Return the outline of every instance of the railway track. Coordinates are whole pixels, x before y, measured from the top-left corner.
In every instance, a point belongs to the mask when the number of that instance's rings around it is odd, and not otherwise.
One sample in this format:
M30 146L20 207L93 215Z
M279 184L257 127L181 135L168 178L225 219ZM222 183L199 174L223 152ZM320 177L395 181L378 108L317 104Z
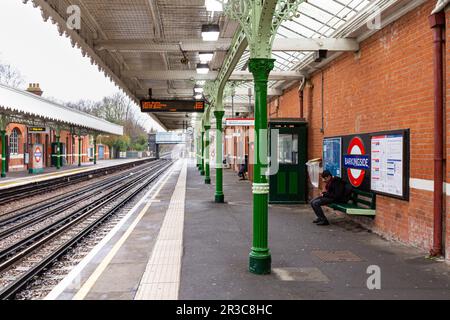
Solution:
M111 173L133 167L151 161L155 161L155 159L143 159L141 160L109 167L101 168L68 176L55 178L43 181L40 181L24 185L3 189L0 190L0 206L4 205L11 202L23 199L62 188L80 182L104 175L106 173Z
M166 160L160 160L153 163L141 172L119 179L114 182L110 181L106 191L99 196L94 197L91 202L78 208L69 214L30 234L18 241L8 245L0 251L0 299L11 299L20 291L24 289L28 283L51 266L55 262L68 252L90 233L122 209L128 203L171 166L173 162ZM14 226L15 231L11 232L4 230L5 237L0 242L7 240L7 233L12 234L27 227L26 221ZM34 224L36 219L43 218L38 215L32 219ZM61 204L58 210L63 210L64 203Z
M0 220L0 240L14 232L21 229L21 226L26 226L32 223L31 218L36 222L41 221L40 217L49 217L57 214L71 206L75 205L85 198L100 192L121 181L128 178L132 175L138 173L145 164L143 164L111 176L111 177L85 186L69 193L49 198L39 204L33 203L18 210L14 210L2 214L2 218ZM17 225L13 226L11 225L19 221ZM30 220L25 219L30 218Z

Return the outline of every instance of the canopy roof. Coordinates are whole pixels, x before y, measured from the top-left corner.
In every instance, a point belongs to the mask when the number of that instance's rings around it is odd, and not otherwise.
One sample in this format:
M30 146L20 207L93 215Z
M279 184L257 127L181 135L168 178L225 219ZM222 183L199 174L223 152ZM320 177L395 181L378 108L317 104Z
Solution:
M60 126L62 127L80 129L86 132L94 132L117 135L123 135L123 127L74 109L60 105L31 93L0 84L0 113L8 115L12 121L24 122L28 124Z
M73 44L77 46L113 80L135 101L147 97L150 87L154 98L192 99L195 82L200 79L212 80L218 75L231 46L233 37L239 28L237 22L231 20L222 13L213 13L206 11L205 0L22 0L26 2L31 1L41 8L45 20L50 17L57 24L61 34L69 34ZM273 57L277 60L270 86L269 94L277 95L297 81L318 69L345 51L358 51L360 42L378 30L370 26L375 17L381 17L381 28L425 2L425 0L308 0L299 5L299 15L291 21L285 21L279 29L274 46ZM229 79L240 80L238 85L241 89L233 99L235 110L245 111L252 102L251 94L246 94L246 88L252 87L251 76L247 69L249 53L245 51ZM192 114L150 114L156 121L169 130L182 128L186 122L195 121ZM210 65L211 73L206 76L197 75L195 70L200 51L214 51L214 57ZM66 26L68 5L78 5L81 10L81 30L71 30ZM218 42L203 42L201 35L202 24L219 24L221 32ZM320 62L314 62L314 52L321 48L328 50L327 58ZM225 101L226 110L230 110L231 99Z

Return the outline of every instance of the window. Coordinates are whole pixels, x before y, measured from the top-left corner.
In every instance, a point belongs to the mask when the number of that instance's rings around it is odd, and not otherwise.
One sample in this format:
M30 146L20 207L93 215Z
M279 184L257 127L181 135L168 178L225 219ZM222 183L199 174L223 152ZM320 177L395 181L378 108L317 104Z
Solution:
M298 164L298 134L280 134L278 138L279 156L279 164Z
M18 129L14 129L11 134L10 137L10 146L9 144L10 150L10 154L18 154L19 152L19 136L20 134Z

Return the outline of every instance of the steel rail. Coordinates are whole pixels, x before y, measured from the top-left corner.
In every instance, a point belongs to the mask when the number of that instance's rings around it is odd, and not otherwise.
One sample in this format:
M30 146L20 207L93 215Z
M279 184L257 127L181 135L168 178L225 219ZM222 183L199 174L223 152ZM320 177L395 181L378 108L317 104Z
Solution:
M71 249L75 245L110 217L121 209L131 200L143 190L152 182L158 178L163 172L173 164L171 161L167 166L164 166L150 177L140 186L113 208L104 214L99 218L81 231L74 237L62 245L55 251L25 273L12 283L0 291L0 299L4 300L12 298L30 282L35 277L45 271L48 267Z
M134 173L133 168L131 168L124 172L101 181L95 182L82 188L69 193L56 196L45 200L45 203L38 205L34 203L28 206L5 213L3 216L12 215L16 212L13 211L19 211L19 213L7 218L0 219L0 227L7 225L34 214L38 213L43 210L53 207L52 211L58 209L58 204L70 205L77 201L77 199L90 194L95 193L98 189L107 187L124 179L129 177L129 175ZM137 167L137 171L141 167L146 165L142 164ZM2 239L3 232L0 232L0 239ZM70 203L67 201L72 199L76 199ZM150 163L158 163L154 161Z
M50 207L55 207L48 211L40 214L33 218L22 222L16 225L2 231L0 231L0 241L17 231L42 221L48 218L62 213L67 210L67 208L79 202L83 198L87 196L93 196L101 189L104 191L122 181L129 178L131 173L132 174L136 172L127 172L116 177L112 177L105 181L101 181L86 187L80 194L79 189L65 199L64 197L55 203L46 204L21 213L12 217L0 221L0 227L16 222L18 220L23 219L31 215L36 214ZM138 167L139 170L144 169L144 173L154 169L160 162L154 161L150 167L145 168L141 168L141 166L145 166L145 164ZM143 174L141 172L137 174Z
M46 235L56 235L59 230L61 232L73 225L74 221L79 221L80 219L85 217L109 202L120 197L124 193L128 192L129 188L135 185L146 178L146 175L152 170L158 170L159 167L155 168L153 167L137 176L132 180L124 184L120 184L105 195L91 203L88 204L67 216L60 219L43 228L6 248L0 251L0 261L5 261L0 264L0 271L2 271L13 263L21 258L26 254L30 252L29 248L34 248L35 244L40 243L41 239L52 239ZM11 259L7 259L10 255L14 255ZM19 251L24 247L28 248ZM161 162L161 166L165 165Z
M120 170L125 167L133 167L146 162L153 161L156 159L153 158L149 159L145 159L138 161L121 164L109 167L100 168L71 175L49 179L44 181L30 183L25 185L17 186L0 190L0 206L10 202L15 201L40 194L71 184L75 181L83 181L88 179L92 176L97 176L107 172Z

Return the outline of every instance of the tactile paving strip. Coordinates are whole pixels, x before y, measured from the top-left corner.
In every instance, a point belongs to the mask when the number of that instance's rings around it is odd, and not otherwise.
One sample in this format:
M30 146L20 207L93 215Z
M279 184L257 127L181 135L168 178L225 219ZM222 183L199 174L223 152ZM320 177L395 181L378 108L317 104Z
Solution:
M185 160L175 188L175 190L171 198L168 210L158 236L156 243L135 297L136 300L177 300L179 288L181 267L181 261L183 249L183 235L184 219L185 199L187 168L187 163Z

